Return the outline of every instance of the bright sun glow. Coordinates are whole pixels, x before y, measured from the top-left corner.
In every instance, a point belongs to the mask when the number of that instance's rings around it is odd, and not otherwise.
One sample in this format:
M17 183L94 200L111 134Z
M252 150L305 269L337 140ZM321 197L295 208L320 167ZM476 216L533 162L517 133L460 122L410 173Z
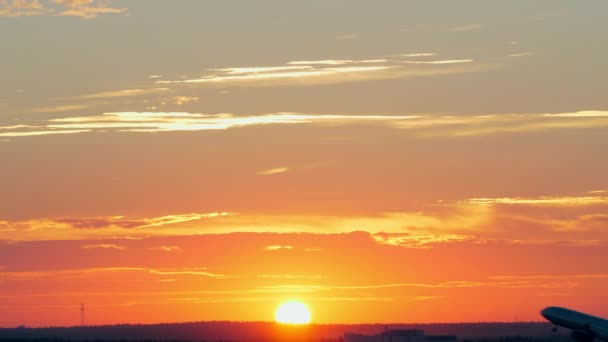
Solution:
M277 308L275 315L275 320L280 323L289 324L306 324L310 323L311 317L310 311L305 304L298 302L294 301L290 301L282 304Z

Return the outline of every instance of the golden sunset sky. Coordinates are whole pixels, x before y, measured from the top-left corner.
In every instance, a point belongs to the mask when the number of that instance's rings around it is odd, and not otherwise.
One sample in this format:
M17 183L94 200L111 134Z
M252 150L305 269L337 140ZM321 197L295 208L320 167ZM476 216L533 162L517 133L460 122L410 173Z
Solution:
M86 304L88 324L173 322L210 320L271 321L278 304L293 299L309 305L314 323L540 321L539 309L556 304L608 317L608 44L608 4L605 0L411 1L310 0L306 1L0 0L0 326L78 325L81 302Z

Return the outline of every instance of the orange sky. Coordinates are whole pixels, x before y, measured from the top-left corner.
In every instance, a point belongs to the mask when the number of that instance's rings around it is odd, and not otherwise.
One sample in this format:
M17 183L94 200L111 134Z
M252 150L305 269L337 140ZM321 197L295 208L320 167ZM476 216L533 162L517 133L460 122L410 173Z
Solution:
M0 326L78 325L81 303L85 303L88 324L173 322L208 320L269 321L280 302L297 299L309 305L314 323L371 323L541 320L539 310L556 304L607 317L608 241L608 103L605 94L608 48L600 43L608 27L602 16L608 8L603 0L581 5L563 1L511 1L499 4L473 0L464 6L430 1L388 1L382 5L364 1L250 2L154 1L25 1L0 1L0 42L3 47L0 87L0 308Z

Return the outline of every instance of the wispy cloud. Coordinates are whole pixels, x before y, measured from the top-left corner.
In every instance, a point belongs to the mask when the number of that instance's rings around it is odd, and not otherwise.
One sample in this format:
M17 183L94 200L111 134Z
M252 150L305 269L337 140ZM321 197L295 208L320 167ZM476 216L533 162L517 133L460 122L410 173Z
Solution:
M106 249L123 250L127 249L127 247L119 245L113 244L93 244L89 245L84 245L83 244L82 249Z
M232 213L218 212L211 213L199 213L175 215L170 215L148 218L127 218L123 216L63 218L45 218L22 221L0 221L0 239L31 240L45 240L118 237L125 238L134 236L138 237L152 235L170 235L174 233L172 229L177 225L182 225L200 220L209 220L233 215ZM175 246L163 246L169 249ZM163 232L162 226L168 231Z
M185 105L191 103L197 102L199 99L199 97L191 96L176 96L172 98L172 102L176 105L180 106Z
M100 15L107 14L117 14L126 12L127 8L122 8L110 7L106 5L107 1L95 0L52 0L52 2L64 7L57 15L64 16L74 16L87 19L94 18Z
M432 65L451 64L455 64L470 63L474 61L471 59L459 59L457 60L445 60L425 61L400 61L400 63L407 64L428 64Z
M165 275L176 276L199 276L215 278L222 279L230 278L234 278L236 276L231 276L227 275L208 272L206 268L199 268L189 269L151 269L147 271L151 274L160 275L167 276Z
M228 215L224 213L173 215L151 218L136 219L119 216L95 218L44 219L12 222L0 222L0 239L6 240L109 239L99 243L129 245L120 237L172 236L183 235L249 232L264 232L328 234L361 232L371 243L412 249L427 249L450 245L476 245L483 244L589 246L599 246L608 244L608 213L608 199L600 194L593 196L586 194L582 196L476 198L426 204L415 211L338 216L325 215L255 214ZM258 247L262 251L292 251L296 254L327 251L325 247L312 244L296 248L297 242L290 240L275 240ZM155 244L144 247L154 250L173 252L178 251L175 244Z
M127 8L120 8L108 6L108 0L0 0L0 17L10 17L33 16L45 15L66 16L74 16L88 19L95 18L101 15L108 14L117 14L126 12Z
M276 167L278 168L273 168L260 171L256 174L259 175L264 176L278 174L287 172L290 169L286 167Z
M51 220L55 224L63 224L76 229L92 229L115 228L124 228L122 229L157 227L178 223L199 220L203 218L214 217L224 215L229 215L226 213L210 213L204 214L192 213L194 214L170 215L153 218L133 219L128 219L123 216L104 217L94 218L66 218Z
M51 135L60 134L73 134L87 132L91 130L85 129L79 130L34 130L30 131L12 132L0 132L0 137L16 137L37 136Z
M81 110L85 109L89 107L88 105L78 104L80 105L73 105L53 106L39 107L24 109L10 111L11 114L21 114L42 113L59 113L75 111Z
M315 60L295 61L291 61L286 64L291 65L302 65L294 68L302 69L307 70L312 69L316 65L339 65L358 64L362 64L385 63L389 61L386 59L380 59L358 60L342 60L344 59L336 60L331 59L327 60ZM279 67L280 70L285 70L285 68L293 68L295 67ZM276 68L271 68L276 70Z
M80 117L53 119L47 127L57 129L77 129L114 129L124 131L150 132L171 131L221 130L240 127L263 125L292 124L339 124L373 122L380 123L395 120L405 120L415 118L411 116L354 115L322 115L290 113L283 113L248 116L236 116L229 114L210 115L206 114L194 114L182 112L171 113L155 112L120 112L116 113L108 113L98 116Z
M315 280L319 280L324 278L324 276L320 275L304 275L284 274L261 274L256 276L259 278L268 279L288 279L293 280L300 279Z
M270 251L286 250L290 250L294 249L294 247L289 245L273 245L265 247L265 250Z
M608 215L605 214L608 209L608 198L603 196L591 196L587 194L583 196L553 196L527 197L475 198L459 202L464 206L485 207L489 210L488 220L477 227L477 231L485 236L508 237L512 243L521 244L529 243L538 244L557 244L573 246L597 246L605 244L608 239L608 231L604 228L608 220Z
M560 197L545 197L525 198L519 197L511 198L507 197L499 198L475 198L464 201L464 203L490 205L502 204L511 205L530 205L553 206L585 206L599 204L608 204L608 197L600 196L564 196Z
M442 244L448 244L456 242L460 242L476 240L474 237L466 235L452 234L447 233L439 234L425 234L397 233L384 233L382 232L373 234L372 236L375 241L381 244L391 245L410 248L432 248Z
M240 116L229 114L201 114L182 112L115 112L92 116L82 116L58 118L36 125L15 125L2 127L9 132L0 132L0 137L12 137L90 132L94 131L149 132L224 130L249 126L290 125L374 125L403 130L413 137L422 138L437 138L472 137L496 134L509 134L555 130L596 129L608 127L608 111L587 111L556 113L514 114L462 115L365 115L280 113ZM260 175L284 172L295 167L281 166L266 170L261 170Z
M105 99L109 98L132 97L145 95L156 94L164 93L170 90L167 88L160 88L156 88L138 89L128 89L111 91L97 92L99 93L86 94L74 97L68 98L69 99Z
M595 129L608 126L608 111L593 110L586 111L559 113L513 114L495 114L468 116L424 116L415 120L394 122L394 126L411 131L421 137L470 137L496 134L534 132L552 130L581 129Z
M563 275L547 274L542 275L516 275L496 276L492 276L488 278L496 280L536 280L573 279L608 279L608 274L583 274Z
M226 84L245 83L262 85L285 84L303 82L302 84L327 84L375 79L392 78L392 74L388 70L394 68L393 66L353 66L349 67L327 67L296 71L280 72L256 72L245 74L231 74L227 72L206 76L201 78L173 81L158 81L157 84L186 83L211 84Z
M287 66L265 67L237 67L233 68L213 69L209 71L218 71L228 75L241 75L258 74L280 72L289 72L294 71L307 70L312 69L312 66L306 65L300 66ZM303 64L300 62L296 62L292 64Z
M41 271L10 271L0 270L0 275L4 281L12 281L42 279L46 280L51 279L68 279L78 277L96 277L114 273L132 273L147 274L153 276L165 276L169 275L177 277L184 276L205 277L219 279L235 278L236 276L227 275L210 272L205 267L193 268L156 268L134 267L100 267L102 268L65 269ZM97 245L83 246L84 249L108 249L125 250L121 246L105 245L101 244Z
M172 252L181 251L181 247L177 246L166 246L162 245L164 246L153 247L147 248L150 250L157 251Z
M277 292L319 292L341 290L368 290L398 288L418 288L441 289L485 288L521 288L558 289L570 289L578 287L578 282L560 279L493 279L489 278L477 281L465 280L456 280L437 283L395 283L352 285L279 285L265 286L264 289Z
M407 58L426 57L430 57L437 56L437 54L435 53L409 53L405 54L398 55L401 57Z
M8 130L19 129L32 127L28 125L13 125L11 126L0 126L0 130Z
M331 162L318 162L309 164L305 165L289 166L278 167L262 170L255 174L262 176L266 176L284 173L289 172L287 171L307 170L330 166L335 165L335 163Z
M416 63L416 61L404 61L403 58L429 57L436 54L424 53L418 53L371 59L364 59L358 60L346 59L297 60L288 62L283 65L235 67L219 69L209 69L201 76L175 80L160 80L154 83L159 84L195 84L212 86L217 85L277 86L282 85L304 86L389 79L475 72L488 67L480 64L474 63L472 59L457 59L429 61ZM467 62L471 66L458 66L453 64L461 64Z
M32 16L36 16L45 13L44 6L39 0L0 0L0 17L9 17Z
M535 54L531 52L522 52L520 53L515 53L507 55L509 57L515 57L513 58L522 57L527 57L532 56Z

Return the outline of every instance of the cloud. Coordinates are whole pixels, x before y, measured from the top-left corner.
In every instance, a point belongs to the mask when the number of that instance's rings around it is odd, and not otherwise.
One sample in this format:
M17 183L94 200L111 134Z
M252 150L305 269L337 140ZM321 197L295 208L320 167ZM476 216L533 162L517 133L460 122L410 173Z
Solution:
M535 54L531 52L523 52L521 53L517 53L506 55L509 57L516 57L514 58L521 57L527 57L532 56Z
M388 128L403 130L407 135L417 138L461 138L500 134L515 134L553 130L599 129L608 126L608 111L596 110L574 112L521 114L456 115L366 115L282 113L237 116L230 114L203 114L183 112L113 112L100 115L57 118L35 125L25 125L6 126L2 129L13 131L0 133L0 137L15 137L54 134L80 133L93 131L148 132L223 130L250 126L289 125L357 125L384 126ZM281 168L295 169L293 167L283 166Z
M97 93L81 95L79 96L68 98L66 99L105 99L109 98L132 97L146 95L164 93L170 90L167 88L149 88L145 89L128 89L112 91L106 91Z
M140 227L146 224L146 220L128 220L121 216L116 216L112 217L86 218L64 218L53 220L54 223L63 224L75 229L92 229L115 228L120 228L124 229Z
M177 251L181 251L181 247L177 246L160 246L156 247L152 247L148 248L149 250L158 251L173 252Z
M253 213L237 215L226 213L171 215L149 218L127 218L120 216L89 218L42 219L12 222L8 221L0 222L0 239L8 240L107 239L118 239L124 237L171 236L204 234L222 234L242 232L333 234L359 232L361 238L372 244L412 249L429 249L452 245L471 246L484 244L497 246L514 245L608 246L608 199L600 194L593 196L586 196L536 197L517 197L477 198L422 204L413 211L379 213L364 215L331 215L259 214ZM295 253L326 252L327 248L311 241L298 248L299 242L287 240L275 240L258 248L268 251L291 251ZM166 252L177 251L176 244L155 244L145 247ZM116 240L109 240L112 245Z
M151 235L169 235L174 234L173 230L189 222L193 222L205 219L211 219L229 216L233 213L217 212L211 213L199 213L175 215L170 215L148 218L127 218L123 216L64 218L45 218L22 221L0 221L0 239L31 240L46 240L119 237L133 239Z
M228 85L261 86L281 86L285 85L300 86L332 84L413 77L454 74L480 71L488 68L489 66L476 63L471 59L438 60L425 62L421 61L403 61L404 56L413 57L427 57L436 55L427 53L399 55L383 58L355 60L351 59L336 59L302 60L289 61L283 65L234 67L219 69L207 69L202 76L173 80L160 80L154 83L159 84L197 84L203 86L220 86L224 87ZM472 64L468 66L458 65L466 62Z
M192 276L199 276L222 279L233 278L237 276L231 276L227 275L208 272L206 268L195 268L191 269L185 268L181 269L149 269L148 273L157 275L161 275L166 276L166 275L177 276L181 275Z
M488 208L490 213L487 220L475 229L487 237L506 238L512 243L521 244L527 243L538 244L555 244L573 246L599 246L608 242L608 231L606 224L608 220L608 215L605 214L608 209L608 198L603 196L589 196L553 196L525 197L477 198L461 201L462 205Z
M259 175L264 176L278 174L287 172L290 169L286 167L276 167L278 168L274 168L260 171L256 174Z
M406 54L402 54L398 56L406 58L425 57L430 57L437 56L437 54L435 53L410 53Z
M14 129L29 128L34 126L24 125L13 125L11 126L0 126L0 130L12 130Z
M425 61L400 61L400 63L407 64L429 64L433 65L450 64L451 64L471 63L471 62L475 61L471 59L459 59L457 60L445 60Z
M560 275L549 274L545 275L518 275L496 276L492 276L488 279L497 280L549 280L572 279L608 279L608 274L584 274L564 275Z
M418 288L441 289L489 288L497 288L522 289L527 288L550 289L570 289L578 287L578 283L574 281L559 279L494 279L488 278L480 281L458 280L448 281L436 283L394 283L374 284L352 285L274 285L262 287L270 292L305 292L318 292L342 290L368 290L398 288Z
M236 116L229 114L219 114L215 115L205 114L194 114L182 112L165 113L161 112L117 112L95 116L52 119L46 127L56 129L101 129L105 130L112 129L123 131L150 132L173 131L222 130L238 127L265 125L292 124L350 124L369 122L381 123L396 120L405 120L413 118L413 116L352 115L324 115L289 113L268 114L249 116Z
M417 296L395 297L369 296L338 297L320 297L316 300L323 301L348 301L359 302L363 301L386 302L406 302L423 301L444 298L441 296Z
M295 61L291 61L286 64L291 65L304 65L296 68L300 69L312 69L316 65L340 65L357 64L380 63L385 63L389 61L386 59L381 59L359 60L333 60L317 60ZM286 67L281 67L282 69Z
M145 274L156 277L169 275L178 276L189 276L204 277L220 279L236 278L232 276L208 272L206 268L156 268L134 267L102 267L100 268L66 269L39 271L8 271L0 270L0 275L2 279L8 281L31 280L38 279L42 280L57 279L70 279L76 277L94 277L101 276L106 278L106 274L117 273L132 273L139 274L140 279ZM92 246L84 249L94 249L98 248L123 250L122 246L104 245L90 245Z
M191 103L196 102L199 100L199 97L189 96L176 96L172 98L172 101L174 104L179 106Z
M335 165L335 162L317 162L312 164L303 165L288 167L287 166L283 167L279 167L268 169L262 170L256 173L257 175L264 176L279 174L288 172L289 171L303 170L307 170L330 166Z
M325 278L324 276L320 275L304 275L284 274L261 274L256 276L259 278L268 279L287 279L294 280L298 279L315 280L319 280Z
M63 16L74 16L87 19L94 18L100 15L107 14L118 14L126 12L127 8L119 8L109 7L104 3L107 1L95 0L53 0L54 3L64 7L65 8L56 15Z
M42 130L30 131L12 132L8 132L0 133L0 137L16 137L37 136L49 135L62 134L72 134L88 132L91 130L83 129L81 130Z
M44 5L38 0L0 0L0 17L10 17L31 16L35 16L40 15L44 13Z
M20 110L11 111L11 114L20 114L43 113L60 113L81 110L88 108L88 105L65 105L63 106L55 106L41 107L31 108Z
M437 247L438 245L447 244L458 242L475 241L474 237L466 235L451 234L447 233L441 234L425 234L397 233L388 233L380 232L372 235L373 239L378 243L409 248L428 248Z
M3 280L10 281L33 280L38 279L42 280L57 279L62 279L87 276L93 276L105 273L132 272L141 270L140 268L124 267L108 267L106 268L96 268L74 269L49 270L45 271L0 271L0 275Z
M495 114L468 116L428 116L420 117L415 120L392 122L395 127L411 131L415 131L415 135L422 137L472 137L496 134L534 132L553 130L580 129L597 129L603 127L608 127L608 111L596 110L557 113L513 114Z
M114 244L93 244L91 245L84 245L83 244L82 249L106 249L123 250L127 249L127 247Z
M108 0L0 0L0 17L10 17L33 16L45 15L66 16L75 16L87 19L91 19L104 14L117 14L126 12L127 8L119 8L107 6Z
M489 205L495 205L499 204L512 205L527 205L550 206L584 206L600 204L608 204L608 197L600 196L572 196L550 197L542 197L525 198L519 197L511 198L507 197L499 198L474 198L463 201L463 203Z
M250 84L254 85L293 84L329 84L377 79L393 78L390 69L396 68L393 66L355 66L350 67L327 67L296 71L268 72L255 72L249 73L233 74L226 72L215 75L209 75L202 78L198 78L179 81L157 81L158 84L184 83L201 84Z
M214 69L210 69L210 71L218 71L224 73L228 75L239 75L258 74L263 73L278 72L300 70L307 70L312 69L312 66L305 65L303 66L289 66L267 67L246 67L234 68ZM293 64L302 64L297 62Z
M273 245L265 247L265 250L270 251L286 250L290 250L294 249L294 247L289 245Z
M153 218L133 219L127 219L123 216L119 216L92 218L64 218L52 220L53 224L64 224L69 227L76 229L94 229L115 228L128 229L137 228L158 227L172 224L197 220L204 218L225 215L229 215L226 213L210 213L204 214L192 213L194 214L170 215Z
M231 213L219 212L212 213L198 214L198 213L178 215L170 215L149 219L145 220L145 224L138 228L158 227L172 224L198 220L206 218L211 218L231 215Z

